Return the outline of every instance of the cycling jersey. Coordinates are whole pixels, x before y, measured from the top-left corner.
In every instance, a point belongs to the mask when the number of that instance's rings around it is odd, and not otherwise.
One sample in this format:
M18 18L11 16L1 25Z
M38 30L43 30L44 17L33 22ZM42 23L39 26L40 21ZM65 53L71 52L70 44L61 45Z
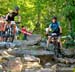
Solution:
M59 26L60 26L59 22L54 22L56 23L52 23L48 26L51 28L53 34L54 33L60 33L60 31Z
M11 12L13 13L9 13L9 15L8 15L6 20L10 21L14 21L15 16L19 15L17 14L19 13Z

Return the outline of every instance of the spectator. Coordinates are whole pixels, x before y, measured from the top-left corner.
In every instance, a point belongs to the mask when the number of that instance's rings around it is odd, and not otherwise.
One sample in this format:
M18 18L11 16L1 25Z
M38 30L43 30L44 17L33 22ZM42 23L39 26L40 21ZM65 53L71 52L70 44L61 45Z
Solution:
M23 40L27 40L27 35L28 34L24 33L23 32L27 32L27 30L23 25L22 28L21 32L22 30L22 32L24 36L23 35Z

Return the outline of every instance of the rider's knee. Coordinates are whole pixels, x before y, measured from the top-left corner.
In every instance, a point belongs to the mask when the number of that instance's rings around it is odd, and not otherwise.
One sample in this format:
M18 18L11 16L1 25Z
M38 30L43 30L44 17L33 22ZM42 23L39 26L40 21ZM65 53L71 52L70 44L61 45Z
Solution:
M48 40L52 39L51 38L51 36L48 36Z
M58 37L58 42L61 42L61 37Z

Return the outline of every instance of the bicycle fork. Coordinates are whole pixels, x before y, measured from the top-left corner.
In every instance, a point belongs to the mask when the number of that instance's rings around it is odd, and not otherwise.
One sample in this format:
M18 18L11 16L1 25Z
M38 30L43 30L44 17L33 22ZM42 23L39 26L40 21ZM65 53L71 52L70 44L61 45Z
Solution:
M54 51L56 56L58 57L62 54L61 51L60 47L60 43L55 41L54 44Z

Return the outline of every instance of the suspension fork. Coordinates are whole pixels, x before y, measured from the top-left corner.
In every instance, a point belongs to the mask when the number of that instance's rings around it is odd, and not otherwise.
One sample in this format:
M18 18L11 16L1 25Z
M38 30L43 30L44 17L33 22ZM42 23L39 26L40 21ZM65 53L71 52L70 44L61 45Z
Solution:
M54 46L54 50L56 57L58 54L58 46L57 41L54 37L54 43L53 41Z
M57 39L54 39L54 43L53 41L54 45L54 51L56 56L59 57L59 55L63 55L62 54L60 47L60 42L57 41Z

